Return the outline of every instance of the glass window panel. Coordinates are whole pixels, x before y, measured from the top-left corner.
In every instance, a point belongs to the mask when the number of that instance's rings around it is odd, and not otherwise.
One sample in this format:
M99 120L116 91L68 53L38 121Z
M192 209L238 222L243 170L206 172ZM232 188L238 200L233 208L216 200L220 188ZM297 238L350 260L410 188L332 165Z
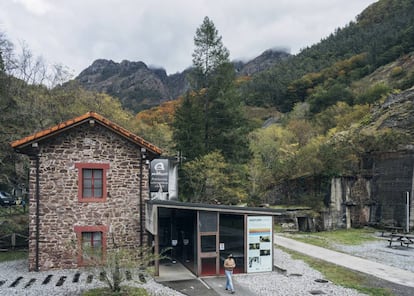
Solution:
M82 239L85 240L90 241L92 236L92 233L90 232L82 232Z
M216 236L214 235L210 235L208 236L201 236L201 252L215 252L216 250Z
M89 232L83 232L82 235L82 245L85 247L90 247L91 243L91 238L92 234Z
M200 211L199 216L199 228L201 232L213 232L217 231L217 213L213 212L206 212Z
M83 258L88 259L98 259L101 257L102 249L102 233L100 232L82 232L82 244Z
M95 188L94 192L94 196L92 197L102 197L102 189L100 188Z
M101 246L102 237L102 233L100 232L94 232L93 235L93 245L96 246Z
M100 169L95 169L94 171L93 169L93 174L95 179L97 178L102 179L102 170Z
M244 266L244 248L245 244L244 239L244 215L221 214L219 219L220 223L220 231L219 242L224 245L224 250L220 250L220 258L222 259L222 263L229 253L232 253L236 262L237 270L243 270ZM249 248L257 248L259 245L259 243L253 244L246 246Z
M91 188L84 188L83 191L83 197L92 197L92 192Z
M90 179L84 179L83 182L83 186L86 188L91 188L92 186L92 180Z
M83 172L83 198L97 197L99 198L103 196L103 170L101 169L84 169Z
M84 178L91 178L92 176L92 170L90 169L85 169L84 168L83 173Z
M95 179L94 182L94 187L97 188L101 188L102 186L102 180L100 179Z

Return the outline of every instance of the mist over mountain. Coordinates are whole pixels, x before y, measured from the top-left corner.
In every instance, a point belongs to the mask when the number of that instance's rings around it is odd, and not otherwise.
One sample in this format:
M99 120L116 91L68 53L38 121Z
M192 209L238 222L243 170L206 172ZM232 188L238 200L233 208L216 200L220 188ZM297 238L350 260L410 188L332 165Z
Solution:
M164 69L160 68L154 68L147 66L143 61L135 62L125 60L119 63L110 60L98 59L92 63L89 67L84 70L75 78L85 89L106 93L120 99L124 107L133 111L138 112L158 105L165 101L175 99L186 92L189 88L189 84L187 78L190 68L178 73L168 75ZM287 52L276 50L266 50L259 56L247 62L237 61L233 62L237 75L253 75L259 72L267 70L282 60L287 58L291 55Z

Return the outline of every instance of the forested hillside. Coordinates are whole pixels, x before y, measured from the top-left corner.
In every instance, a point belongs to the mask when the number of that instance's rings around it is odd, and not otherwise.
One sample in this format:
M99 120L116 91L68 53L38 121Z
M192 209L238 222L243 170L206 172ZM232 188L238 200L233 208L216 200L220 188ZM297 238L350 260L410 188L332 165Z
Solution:
M182 175L179 181L186 184L181 196L183 200L193 201L196 194L202 202L297 204L322 207L330 177L359 175L362 161L368 153L399 149L413 143L412 124L400 125L398 129L389 124L375 124L396 116L402 120L412 113L404 111L400 104L382 105L388 96L402 94L408 107L413 100L409 90L414 84L414 2L407 0L380 0L363 11L353 22L293 56L268 52L256 60L257 64L247 63L243 65L231 64L226 60L203 79L193 70L168 77L161 71L154 71L140 63L124 62L122 69L108 61L96 61L79 79L68 81L62 68L55 68L52 76L31 79L22 73L41 73L34 62L28 63L18 58L6 36L0 36L0 89L1 101L0 138L0 188L9 190L26 182L24 161L10 149L8 142L89 111L95 111L135 132L162 148L167 156L179 156L182 161ZM134 114L130 111L138 107L115 96L118 91L133 92L143 90L131 78L126 86L120 78L128 76L137 69L144 71L132 76L144 75L154 88L139 94L141 104L151 97L147 107L154 103L154 93L158 101L156 107ZM89 83L100 87L85 90L83 86ZM105 78L114 74L118 78L110 83ZM178 89L184 85L184 92L180 97ZM166 81L172 91L159 82ZM190 82L183 79L188 76L193 78Z
M360 92L352 92L349 88L353 82L358 80L371 73L381 66L385 65L414 50L414 2L409 0L387 0L374 3L361 13L354 22L343 28L338 29L325 39L313 46L305 49L303 51L269 70L255 76L247 86L244 92L248 105L277 106L283 111L290 111L297 102L309 102L313 111L317 112L339 101L345 101L351 104L355 102L364 103ZM406 76L406 80L396 87L407 88L414 80L413 74L408 73L400 73Z

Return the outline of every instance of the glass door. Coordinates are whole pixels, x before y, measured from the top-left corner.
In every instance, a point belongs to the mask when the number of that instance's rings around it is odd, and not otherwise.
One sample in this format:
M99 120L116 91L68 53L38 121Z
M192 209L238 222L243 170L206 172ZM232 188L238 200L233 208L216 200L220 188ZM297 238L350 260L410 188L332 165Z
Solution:
M198 227L198 244L199 248L198 265L198 275L215 275L219 274L219 237L218 233L219 217L217 212L198 211L197 215Z
M220 255L220 274L224 274L224 270L223 266L224 260L229 256L227 255L232 254L236 264L236 268L234 269L234 273L243 273L245 269L245 235L244 237L245 229L245 219L244 215L228 214L220 214L219 219L219 229L220 237L219 235Z

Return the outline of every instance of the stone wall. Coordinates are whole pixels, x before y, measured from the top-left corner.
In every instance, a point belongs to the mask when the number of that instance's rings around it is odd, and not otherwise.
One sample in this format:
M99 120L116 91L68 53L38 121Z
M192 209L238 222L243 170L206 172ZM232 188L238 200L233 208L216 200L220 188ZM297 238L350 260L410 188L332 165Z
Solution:
M365 225L394 226L403 227L405 230L407 226L407 192L410 197L409 209L410 215L409 225L410 229L414 228L414 203L412 198L414 189L414 154L410 151L402 151L398 152L381 153L373 157L371 167L365 170L365 176L351 177L333 178L331 182L330 204L324 216L324 221L325 229L360 227Z
M414 153L411 151L401 152L383 153L377 156L375 160L373 170L374 181L373 193L376 198L377 204L377 209L375 215L377 221L381 221L382 224L406 227L406 206L407 208L406 197L408 192L411 198L411 218L410 223L411 229L414 225L414 203L412 199L414 182L413 183L414 157Z
M371 218L372 190L371 191L372 184L371 179L360 176L361 177L350 177L332 178L331 182L330 199L330 204L327 210L323 213L324 229L332 229L358 227L367 225L372 217Z
M77 268L77 238L74 230L74 226L107 226L109 230L107 247L112 248L112 237L117 245L129 248L136 248L140 243L140 148L122 137L99 124L94 125L84 124L73 128L39 143L40 155L40 207L39 270L45 270L55 268ZM107 202L92 203L78 202L78 170L75 166L76 163L106 163L110 165L107 171ZM31 160L30 183L29 270L35 270L36 238L36 172L35 161ZM143 190L142 195L143 199L148 199L148 166L144 164L143 171L142 186ZM146 242L145 224L143 236Z

